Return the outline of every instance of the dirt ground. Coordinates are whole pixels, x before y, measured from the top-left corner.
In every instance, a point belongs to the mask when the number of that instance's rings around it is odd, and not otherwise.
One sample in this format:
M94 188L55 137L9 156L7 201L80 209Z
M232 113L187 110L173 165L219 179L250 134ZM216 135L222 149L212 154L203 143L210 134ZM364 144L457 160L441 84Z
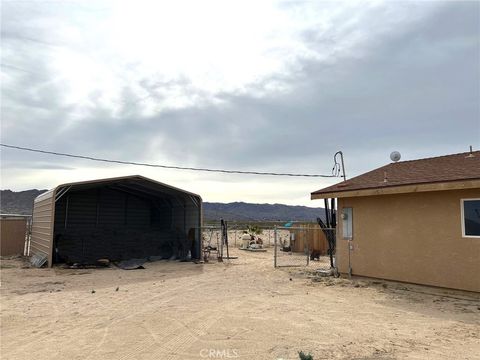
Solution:
M115 267L104 269L27 269L21 259L1 261L1 359L8 359L299 359L298 351L312 354L314 359L480 359L480 294L438 289L428 287L362 279L319 278L304 268L273 269L272 248L265 253L232 252L238 259L222 263L199 264L162 261L145 264L146 270L125 271Z

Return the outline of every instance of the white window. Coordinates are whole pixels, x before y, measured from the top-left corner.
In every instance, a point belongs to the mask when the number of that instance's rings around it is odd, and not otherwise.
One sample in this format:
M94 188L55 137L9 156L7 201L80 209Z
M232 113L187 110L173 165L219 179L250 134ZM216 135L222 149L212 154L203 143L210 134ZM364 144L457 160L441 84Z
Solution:
M461 210L462 232L462 237L476 237L480 238L480 199L461 199Z
M351 208L344 208L343 207L341 216L342 220L342 229L343 239L347 239L348 240L352 239L353 235L353 209Z

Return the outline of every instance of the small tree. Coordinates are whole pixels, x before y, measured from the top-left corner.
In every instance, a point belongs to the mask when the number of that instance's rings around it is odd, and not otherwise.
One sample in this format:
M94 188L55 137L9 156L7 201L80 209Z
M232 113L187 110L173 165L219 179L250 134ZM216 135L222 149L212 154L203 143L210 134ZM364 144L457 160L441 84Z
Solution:
M248 225L247 230L247 232L251 235L259 235L263 233L262 229L256 225Z

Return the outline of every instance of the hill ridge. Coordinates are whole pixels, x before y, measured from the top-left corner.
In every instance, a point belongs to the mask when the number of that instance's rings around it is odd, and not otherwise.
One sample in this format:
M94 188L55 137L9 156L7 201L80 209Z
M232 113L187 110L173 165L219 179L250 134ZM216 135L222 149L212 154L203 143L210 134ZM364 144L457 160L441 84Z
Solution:
M315 221L316 217L324 217L324 209L299 205L289 205L277 203L272 204L268 203L249 203L241 201L229 202L231 203L211 202L203 202L204 220L218 220L222 218L229 221ZM32 189L18 192L7 190L0 190L0 213L21 214L27 215L32 214L33 208L33 200L39 195L47 190Z

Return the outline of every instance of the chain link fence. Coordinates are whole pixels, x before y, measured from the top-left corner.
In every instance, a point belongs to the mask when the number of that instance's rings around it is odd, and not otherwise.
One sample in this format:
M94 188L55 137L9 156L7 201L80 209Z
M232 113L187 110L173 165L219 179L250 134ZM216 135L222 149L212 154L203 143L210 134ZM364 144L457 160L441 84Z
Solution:
M335 228L322 228L317 224L301 224L295 223L288 227L270 224L229 224L227 232L229 248L234 248L253 251L267 251L273 253L274 267L307 267L312 270L329 270L335 267ZM222 227L218 223L201 228L204 260L221 260L228 257Z
M323 229L319 226L303 225L304 226L286 227L278 226L274 228L274 267L308 267L314 270L328 270L335 266L335 229Z
M246 249L254 251L264 251L274 246L274 231L273 227L256 225L237 224L229 225L227 229L227 236L229 248ZM223 259L229 256L224 240L223 231L222 226L216 224L202 227L201 230L204 256L204 260ZM249 240L245 243L245 233Z

